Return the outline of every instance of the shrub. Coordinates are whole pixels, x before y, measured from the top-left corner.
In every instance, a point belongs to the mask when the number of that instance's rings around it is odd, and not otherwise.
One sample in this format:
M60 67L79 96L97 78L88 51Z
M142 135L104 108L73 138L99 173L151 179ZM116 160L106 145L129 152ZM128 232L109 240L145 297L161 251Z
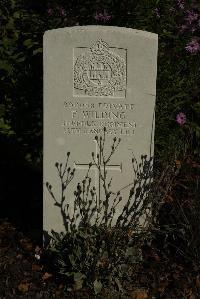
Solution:
M48 183L46 185L51 196L55 203L55 206L59 208L65 229L64 233L59 234L53 231L51 241L48 249L51 257L53 257L55 267L60 274L68 277L66 284L66 290L72 290L81 288L84 286L92 290L95 294L100 293L103 288L117 288L120 292L124 292L125 286L129 279L128 275L142 259L142 246L144 241L151 238L151 231L152 219L151 206L153 199L151 191L152 181L152 158L148 159L146 155L141 157L141 163L138 164L135 158L132 159L133 166L134 180L130 187L129 197L124 204L123 209L117 218L116 223L112 223L118 203L122 200L121 192L112 190L112 180L108 179L106 170L106 166L117 149L121 139L114 138L110 149L110 153L105 153L106 137L104 129L104 136L96 136L95 138L99 147L99 153L96 158L92 152L93 163L90 164L87 172L82 182L77 185L77 189L74 193L74 212L70 215L67 199L67 188L73 179L76 172L69 167L69 162L70 152L67 153L67 160L65 164L55 163L61 183L61 196L55 196L52 186ZM95 165L98 171L103 188L104 194L98 197L98 191L91 185L90 170L91 165ZM103 161L103 170L102 168L100 162Z

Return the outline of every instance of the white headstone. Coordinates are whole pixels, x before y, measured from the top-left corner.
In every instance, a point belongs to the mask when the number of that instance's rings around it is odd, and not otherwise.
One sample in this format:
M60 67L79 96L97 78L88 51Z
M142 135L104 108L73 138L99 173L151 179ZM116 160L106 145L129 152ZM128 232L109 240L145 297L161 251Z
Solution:
M71 169L75 168L74 178L65 191L65 204L69 204L69 209L72 213L74 201L74 195L78 182L82 182L87 172L89 163L92 163L89 174L92 180L91 187L95 185L98 195L105 196L96 166L97 156L102 159L100 168L103 172L103 158L99 150L100 136L104 136L104 128L106 128L105 137L104 154L109 156L113 142L113 137L121 140L116 150L106 165L107 177L107 183L112 177L112 191L116 192L121 189L122 200L117 207L115 218L119 215L128 197L130 188L123 188L133 182L133 170L131 161L133 154L138 161L145 153L148 157L153 155L154 123L154 113L156 90L157 56L158 39L156 34L128 28L100 26L80 26L75 27L58 29L47 31L44 36L44 207L44 231L54 230L59 232L64 230L63 221L60 213L60 209L55 203L61 201L61 185L55 165L56 161L65 163L69 151L69 165ZM46 187L46 182L51 183L53 192L56 197L56 201L51 197ZM94 160L91 156L94 152ZM97 141L94 137L99 136Z

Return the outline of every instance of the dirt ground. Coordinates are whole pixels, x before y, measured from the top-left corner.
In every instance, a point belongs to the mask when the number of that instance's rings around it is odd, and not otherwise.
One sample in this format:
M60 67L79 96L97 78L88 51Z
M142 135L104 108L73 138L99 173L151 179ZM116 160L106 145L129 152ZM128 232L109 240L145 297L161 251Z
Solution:
M162 263L161 258L152 250L148 255L147 261L142 266L140 274L133 277L134 280L138 279L138 284L142 287L134 288L130 288L128 297L121 295L109 295L105 289L104 295L98 296L92 295L86 290L68 295L64 295L64 286L52 273L48 271L44 261L41 258L42 249L33 241L26 237L8 222L2 220L0 223L0 299L48 299L57 298L61 299L80 298L113 298L152 299L193 299L200 298L200 269L194 266L189 268L173 262Z

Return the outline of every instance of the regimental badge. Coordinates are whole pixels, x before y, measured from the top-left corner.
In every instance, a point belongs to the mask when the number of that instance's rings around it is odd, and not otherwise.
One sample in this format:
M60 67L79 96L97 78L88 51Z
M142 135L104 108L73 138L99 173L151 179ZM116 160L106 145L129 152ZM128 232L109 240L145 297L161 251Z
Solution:
M116 48L109 48L108 44L101 39L96 42L88 49L83 53L78 56L74 61L74 85L75 95L102 96L116 96L125 97L126 85L126 55L120 55L120 48L117 54ZM126 53L126 50L122 49L123 53Z

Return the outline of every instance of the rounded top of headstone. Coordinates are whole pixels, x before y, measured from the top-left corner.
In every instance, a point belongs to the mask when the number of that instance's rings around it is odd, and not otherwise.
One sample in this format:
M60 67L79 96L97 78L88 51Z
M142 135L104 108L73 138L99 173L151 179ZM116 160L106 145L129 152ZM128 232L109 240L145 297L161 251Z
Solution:
M145 37L145 38L158 39L158 34L146 31L130 28L115 26L94 25L93 25L88 25L84 26L76 26L60 28L49 30L48 30L44 33L44 37L45 36L52 33L60 32L87 31L101 31L99 30L113 32L115 31L124 33L128 33Z

